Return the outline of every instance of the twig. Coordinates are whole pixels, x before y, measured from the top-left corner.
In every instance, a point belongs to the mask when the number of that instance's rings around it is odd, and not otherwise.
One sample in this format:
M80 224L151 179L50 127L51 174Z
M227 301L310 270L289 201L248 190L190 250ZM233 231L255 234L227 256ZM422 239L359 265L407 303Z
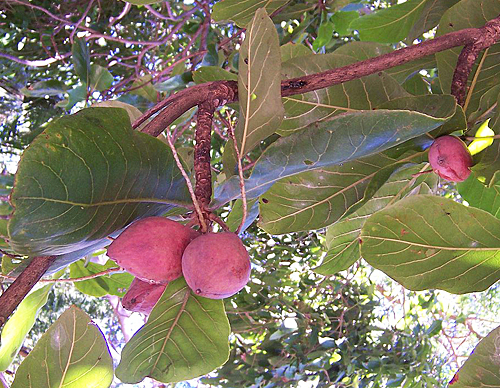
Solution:
M203 213L199 204L196 197L193 187L189 178L180 160L172 140L170 133L167 130L166 135L168 144L171 149L173 156L178 167L185 180L189 192L198 218L201 229L207 231L207 226L205 223Z
M242 219L237 229L236 233L239 234L244 226L247 216L248 211L247 207L247 203L245 185L243 171L242 162L240 152L237 143L230 116L227 121L229 134L233 142L233 145L237 159L238 164L238 168L239 182L242 201L242 208L243 210Z
M42 60L27 60L16 57L2 52L0 52L0 57L19 63L23 65L34 67L43 67L48 66L53 63L69 57L72 55L71 52L50 58Z
M34 257L28 265L9 288L0 296L0 329L8 318L24 298L45 273L56 259L56 256L41 256L37 257Z
M111 268L89 275L81 277L73 278L51 279L40 279L38 283L67 283L78 282L88 280L107 275L118 272L123 272L124 269L114 267L116 268ZM0 274L0 278L16 281L17 277L6 275Z

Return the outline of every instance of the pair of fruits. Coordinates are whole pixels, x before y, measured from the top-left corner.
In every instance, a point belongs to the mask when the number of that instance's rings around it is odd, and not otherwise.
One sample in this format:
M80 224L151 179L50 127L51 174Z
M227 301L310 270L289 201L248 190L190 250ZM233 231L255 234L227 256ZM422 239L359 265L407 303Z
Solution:
M167 283L183 275L188 285L197 295L213 299L220 299L228 297L240 291L248 282L250 274L250 259L246 249L236 234L227 232L202 234L188 227L163 217L149 217L133 223L108 247L108 256L120 266L136 277L122 301L125 308L134 311L149 312L163 292Z

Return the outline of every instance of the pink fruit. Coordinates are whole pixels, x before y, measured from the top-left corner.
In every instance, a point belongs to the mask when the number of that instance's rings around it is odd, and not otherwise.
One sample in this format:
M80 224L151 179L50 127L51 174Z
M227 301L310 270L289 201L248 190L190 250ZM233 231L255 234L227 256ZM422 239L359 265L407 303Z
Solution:
M431 146L429 150L429 162L433 170L441 177L449 181L460 182L467 179L471 172L470 168L473 162L472 157L467 147L463 141L456 137L452 136L443 136L436 139Z
M222 233L209 233L196 238L185 249L182 259L182 269L184 277L188 285L196 294L207 298L216 299L226 298L240 291L248 282L251 270L250 259L245 247L236 234L226 232Z
M161 296L166 287L164 284L152 284L135 278L132 282L127 292L122 299L122 306L126 309L130 311L143 313L149 315L154 306Z
M163 217L149 217L133 223L112 242L107 250L107 255L120 266L141 280L157 283L165 283L180 277L182 273L181 261L184 250L193 238L199 236L197 232L183 225Z

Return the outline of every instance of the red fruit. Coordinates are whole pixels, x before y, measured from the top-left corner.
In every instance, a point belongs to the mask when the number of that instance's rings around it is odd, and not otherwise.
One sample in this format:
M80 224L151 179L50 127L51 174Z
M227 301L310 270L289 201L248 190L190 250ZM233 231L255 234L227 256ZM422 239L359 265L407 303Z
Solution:
M196 294L207 298L216 299L226 298L240 291L248 282L251 270L250 259L245 247L236 234L225 232L223 233L211 233L203 235L193 240L185 250L182 259L182 269L184 277L188 285Z
M433 170L441 177L449 181L460 182L467 179L471 172L470 168L473 162L472 157L467 147L463 141L456 137L452 136L443 136L436 139L431 146L429 150L429 162Z
M194 237L199 236L197 232L183 225L163 217L149 217L133 223L107 248L107 255L120 266L141 280L156 283L166 283L180 277L182 273L181 261L184 250Z
M143 313L149 315L154 306L161 296L167 285L159 284L153 284L139 280L136 277L132 282L127 292L122 299L122 306L126 309L130 311Z

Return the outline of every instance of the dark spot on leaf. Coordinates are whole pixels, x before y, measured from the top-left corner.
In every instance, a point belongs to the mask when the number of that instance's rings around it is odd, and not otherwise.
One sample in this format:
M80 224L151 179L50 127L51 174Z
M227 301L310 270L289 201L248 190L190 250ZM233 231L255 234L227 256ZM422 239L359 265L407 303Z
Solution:
M449 23L450 28L451 27L454 27L453 23Z
M262 198L262 202L266 204L269 203L269 200L265 198Z
M244 60L245 64L248 64L248 58L245 58Z
M363 241L360 237L359 239L359 243L360 245L364 242Z
M402 228L401 231L401 236L403 236L409 233L406 229Z
M305 161L304 159L304 164L309 166L314 164L314 162L306 159Z

